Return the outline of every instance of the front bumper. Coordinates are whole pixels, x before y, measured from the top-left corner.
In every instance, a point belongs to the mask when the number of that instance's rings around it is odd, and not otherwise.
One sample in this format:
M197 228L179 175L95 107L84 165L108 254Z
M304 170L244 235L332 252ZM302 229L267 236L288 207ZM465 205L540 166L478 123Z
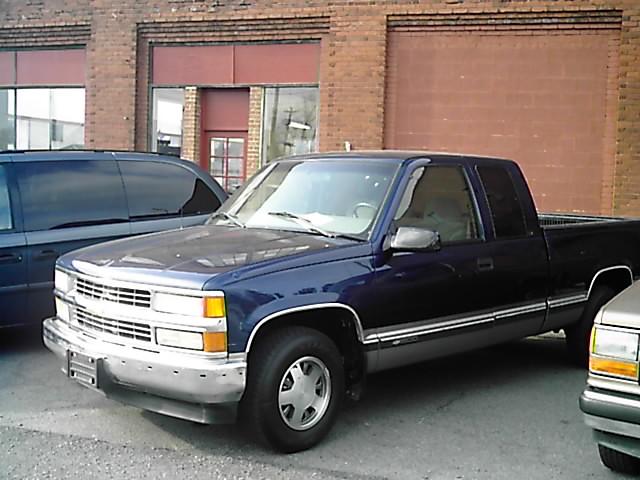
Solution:
M584 414L585 422L589 427L593 428L596 440L599 444L635 457L640 458L640 397L624 393L587 387L582 394L579 401L580 408Z
M96 363L95 369L97 388L108 397L148 410L201 423L227 423L235 420L237 405L244 391L246 376L246 363L243 357L235 359L209 359L190 354L150 351L100 340L70 327L64 322L56 318L44 320L43 333L44 344L61 360L63 372L69 376L69 352L85 356Z

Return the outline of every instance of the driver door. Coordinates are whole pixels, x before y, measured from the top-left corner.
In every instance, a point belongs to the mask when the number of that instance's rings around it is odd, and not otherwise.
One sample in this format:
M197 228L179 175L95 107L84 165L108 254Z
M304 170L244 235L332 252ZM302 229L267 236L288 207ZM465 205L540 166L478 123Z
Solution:
M397 251L387 249L376 273L374 298L384 299L378 303L378 333L380 340L379 369L391 368L436 356L442 348L453 354L457 345L463 346L472 341L475 347L488 343L492 320L489 301L482 279L494 267L487 257L488 248L483 236L474 194L463 166L449 163L440 165L432 163L415 168L394 218L392 230L402 227L414 227L438 232L440 236L440 247L432 250ZM434 338L439 341L428 345ZM466 340L460 340L458 336L465 336Z

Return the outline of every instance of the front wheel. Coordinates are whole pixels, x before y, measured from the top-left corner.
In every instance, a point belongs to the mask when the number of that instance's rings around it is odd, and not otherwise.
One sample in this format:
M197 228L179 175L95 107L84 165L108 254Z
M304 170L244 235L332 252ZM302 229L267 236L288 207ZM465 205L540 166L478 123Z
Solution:
M334 343L323 333L309 328L294 326L275 331L262 339L249 359L247 386L241 405L242 420L268 444L279 451L289 453L307 449L318 443L328 432L335 421L344 392L344 369L341 355Z
M598 445L599 453L601 461L606 467L614 471L625 474L636 475L640 474L640 460L636 458L609 448L602 445Z

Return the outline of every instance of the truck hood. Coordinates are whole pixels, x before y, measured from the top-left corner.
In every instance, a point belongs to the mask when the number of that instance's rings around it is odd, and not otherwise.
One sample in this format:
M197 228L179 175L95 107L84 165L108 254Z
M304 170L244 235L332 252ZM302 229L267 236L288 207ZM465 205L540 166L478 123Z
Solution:
M636 282L631 286L615 297L602 308L602 316L597 315L596 322L607 325L640 329L640 282Z
M201 289L208 280L217 275L252 264L271 261L278 258L302 254L338 246L335 240L299 232L206 225L113 241L89 247L74 252L61 258L60 264L90 275L157 285Z

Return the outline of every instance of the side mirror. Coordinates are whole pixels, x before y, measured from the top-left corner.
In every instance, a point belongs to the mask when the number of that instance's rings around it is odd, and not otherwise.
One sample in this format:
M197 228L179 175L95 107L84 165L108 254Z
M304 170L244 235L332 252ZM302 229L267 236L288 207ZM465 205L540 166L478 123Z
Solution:
M399 227L391 240L390 247L395 250L416 251L431 251L440 249L440 237L438 233L434 231L420 228L410 227Z

